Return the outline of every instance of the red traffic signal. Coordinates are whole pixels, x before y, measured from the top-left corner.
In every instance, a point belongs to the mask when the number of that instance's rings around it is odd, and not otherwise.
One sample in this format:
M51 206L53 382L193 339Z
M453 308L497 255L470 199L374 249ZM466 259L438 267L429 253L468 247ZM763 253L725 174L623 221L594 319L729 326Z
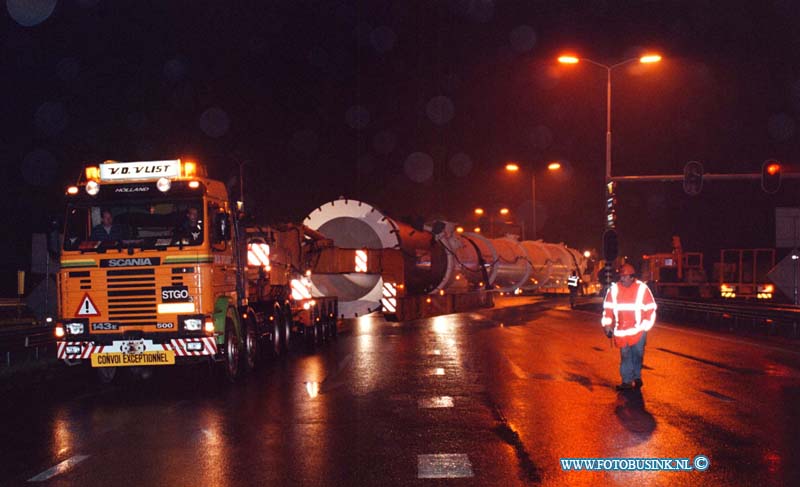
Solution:
M684 175L683 186L684 192L688 195L694 196L698 194L702 191L704 169L702 163L695 161L686 162L684 169Z
M779 190L781 183L781 178L782 168L780 162L773 160L767 160L762 165L761 184L762 188L766 193L773 194Z

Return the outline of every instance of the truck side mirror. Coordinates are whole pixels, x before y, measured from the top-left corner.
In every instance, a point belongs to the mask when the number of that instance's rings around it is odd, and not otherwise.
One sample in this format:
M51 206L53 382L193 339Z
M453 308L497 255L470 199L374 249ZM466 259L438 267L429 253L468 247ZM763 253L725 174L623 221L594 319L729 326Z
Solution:
M55 257L59 257L61 252L61 236L60 232L61 226L59 221L55 219L52 219L49 224L47 236L47 249L50 254Z
M214 226L214 242L226 241L230 240L231 236L230 224L229 219L227 213L220 212L215 215Z

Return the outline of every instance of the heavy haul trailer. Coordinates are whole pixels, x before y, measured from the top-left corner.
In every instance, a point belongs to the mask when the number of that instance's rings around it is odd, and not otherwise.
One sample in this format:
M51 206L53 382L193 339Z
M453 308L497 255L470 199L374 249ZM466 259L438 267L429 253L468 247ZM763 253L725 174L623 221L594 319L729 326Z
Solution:
M209 178L202 166L184 160L133 162L109 162L86 168L84 180L67 189L67 210L58 279L59 311L56 329L58 358L70 364L85 362L96 369L102 381L111 381L119 367L148 367L207 361L221 364L230 381L254 367L262 352L284 353L292 346L293 330L313 342L336 331L336 298L313 298L307 293L293 293L292 284L301 283L303 254L318 247L319 234L308 238L300 227L277 229L241 227L237 212L223 183Z
M446 222L435 222L424 229L419 229L394 219L365 202L342 198L322 205L309 214L304 221L304 225L321 233L332 240L334 246L323 261L329 265L317 267L311 278L312 291L319 295L338 295L341 317L350 318L381 310L389 317L400 321L492 306L492 291L520 294L524 291L543 293L568 293L567 278L574 271L582 278L588 289L595 289L596 282L588 271L587 258L579 252L564 245L535 241L520 241L510 236L497 239L488 239L476 233L458 233L454 224Z

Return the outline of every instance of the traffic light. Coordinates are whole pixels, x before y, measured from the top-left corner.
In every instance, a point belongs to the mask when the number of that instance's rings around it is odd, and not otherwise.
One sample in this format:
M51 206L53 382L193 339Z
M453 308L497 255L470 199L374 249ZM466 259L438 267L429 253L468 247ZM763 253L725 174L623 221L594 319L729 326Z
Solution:
M613 230L616 226L616 218L617 220L616 210L617 200L615 192L615 183L611 181L606 184L606 230Z
M604 232L603 237L603 255L604 259L608 262L614 261L618 256L618 238L617 233L614 229L609 229Z
M703 183L703 167L701 163L696 161L691 161L686 163L684 170L683 188L685 193L692 196L699 194L701 192Z
M761 178L761 184L763 191L770 194L774 194L779 190L781 182L781 174L782 170L781 165L778 161L770 159L765 161L762 165Z

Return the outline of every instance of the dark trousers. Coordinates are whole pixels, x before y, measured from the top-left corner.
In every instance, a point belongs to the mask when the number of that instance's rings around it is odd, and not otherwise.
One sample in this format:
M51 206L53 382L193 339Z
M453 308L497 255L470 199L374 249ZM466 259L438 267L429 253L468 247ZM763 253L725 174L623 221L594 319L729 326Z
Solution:
M621 362L620 365L620 373L623 383L630 383L637 379L641 379L641 372L646 341L647 332L643 332L641 337L638 342L633 345L626 345L620 349Z

